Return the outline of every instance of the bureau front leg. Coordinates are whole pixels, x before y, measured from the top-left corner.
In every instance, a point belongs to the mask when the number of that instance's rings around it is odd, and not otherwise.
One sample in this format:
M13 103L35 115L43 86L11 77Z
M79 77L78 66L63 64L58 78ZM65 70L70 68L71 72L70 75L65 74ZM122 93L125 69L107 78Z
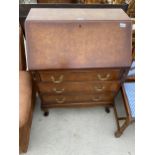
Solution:
M43 114L46 118L49 114L49 110L46 108L41 108L42 112L43 110Z
M49 111L47 107L45 107L43 102L44 102L42 97L43 96L39 95L41 100L41 111L43 111L43 115L46 117L49 115Z
M49 114L49 111L48 110L44 110L44 115L46 118Z

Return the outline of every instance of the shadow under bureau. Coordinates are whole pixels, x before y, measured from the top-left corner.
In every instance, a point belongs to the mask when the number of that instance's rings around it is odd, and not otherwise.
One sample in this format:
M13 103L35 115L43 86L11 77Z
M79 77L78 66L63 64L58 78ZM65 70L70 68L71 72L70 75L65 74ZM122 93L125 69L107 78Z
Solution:
M131 27L131 19L120 9L31 9L25 23L26 36L27 52L28 70L32 72L33 78L41 100L41 107L48 115L48 108L57 107L83 106L100 105L111 106L113 103L122 83L127 75L131 62L131 38L132 34Z

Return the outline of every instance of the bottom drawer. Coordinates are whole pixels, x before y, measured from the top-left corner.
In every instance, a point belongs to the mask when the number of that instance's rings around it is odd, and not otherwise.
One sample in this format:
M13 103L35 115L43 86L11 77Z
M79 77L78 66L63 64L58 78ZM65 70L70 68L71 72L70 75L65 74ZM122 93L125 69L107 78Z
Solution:
M53 104L51 103L56 104L64 104L73 103L88 102L102 102L109 101L113 100L114 94L110 92L111 93L98 94L82 95L44 95L42 96L43 104L47 104L48 103Z

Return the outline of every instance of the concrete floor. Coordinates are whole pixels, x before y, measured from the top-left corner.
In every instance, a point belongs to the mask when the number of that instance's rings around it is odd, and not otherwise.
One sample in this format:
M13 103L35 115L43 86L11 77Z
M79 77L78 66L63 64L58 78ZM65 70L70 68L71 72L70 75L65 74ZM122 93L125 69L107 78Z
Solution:
M112 108L109 114L105 113L104 107L80 108L57 108L51 109L48 117L44 117L40 109L40 102L37 98L37 103L35 109L31 131L30 143L27 155L134 155L135 147L135 143L134 124L130 125L125 131L123 135L119 138L114 138L114 132L116 129L116 125L113 110ZM118 103L120 111L122 112L121 108L121 97L119 94L115 101Z

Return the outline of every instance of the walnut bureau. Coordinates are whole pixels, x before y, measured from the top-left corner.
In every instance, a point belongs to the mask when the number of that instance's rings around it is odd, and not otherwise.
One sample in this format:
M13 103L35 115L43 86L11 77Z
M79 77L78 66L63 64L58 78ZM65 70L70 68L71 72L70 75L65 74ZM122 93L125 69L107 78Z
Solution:
M132 36L131 25L131 19L120 9L31 9L26 20L25 25L26 36L27 54L28 70L32 72L33 76L41 101L41 108L47 113L48 108L57 107L84 106L99 105L109 106L113 105L114 99L118 92L122 83L127 75L131 62L132 53L131 52L132 44L131 40Z

